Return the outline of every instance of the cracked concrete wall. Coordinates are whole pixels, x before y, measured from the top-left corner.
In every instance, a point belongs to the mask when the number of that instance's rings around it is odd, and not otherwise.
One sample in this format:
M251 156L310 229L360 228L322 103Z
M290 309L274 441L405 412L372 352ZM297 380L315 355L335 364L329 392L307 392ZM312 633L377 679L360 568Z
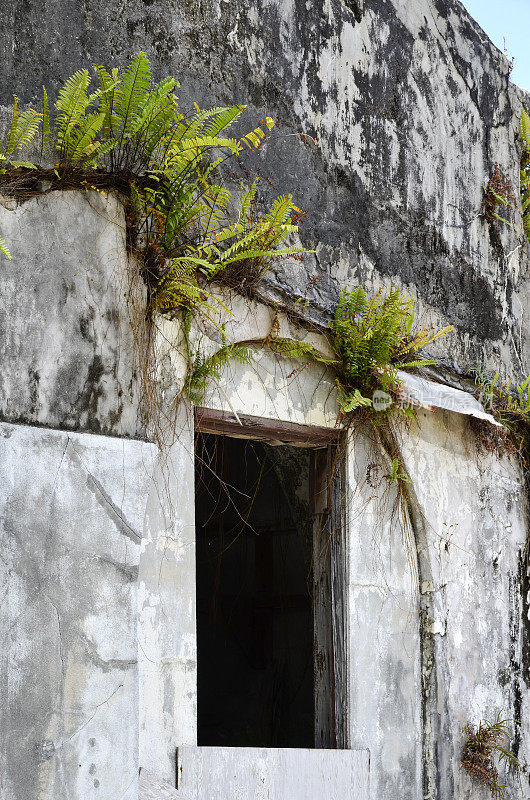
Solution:
M522 605L526 598L523 563L527 532L525 479L515 459L486 451L466 418L455 414L421 412L411 434L403 438L404 463L414 481L415 495L422 514L423 538L430 574L421 576L420 587L425 601L421 605L424 616L422 629L424 652L433 654L422 662L425 697L426 748L424 756L432 775L425 798L463 797L488 797L490 792L477 790L459 764L464 738L462 727L469 721L476 724L482 719L492 719L497 709L516 722L510 745L523 764L528 764L530 747L528 659L524 644L529 618ZM522 794L517 781L508 781L507 797L514 800Z
M530 747L528 661L525 645L529 614L521 608L526 589L521 578L526 536L526 487L516 460L485 452L467 417L454 413L420 411L410 431L402 431L400 442L404 468L411 479L412 503L405 512L410 525L403 524L402 510L396 503L396 489L385 479L391 463L371 437L358 435L350 443L348 498L350 584L349 601L350 684L349 693L350 746L371 749L371 796L383 800L443 800L454 797L487 799L491 792L471 781L460 765L466 723L493 718L497 710L515 721L510 745L523 763L527 765ZM518 781L508 781L507 798L521 797Z
M4 800L93 800L103 797L114 800L136 800L138 771L138 721L137 582L147 490L151 478L155 446L145 443L1 423L0 428L0 528L3 545L0 564L3 592L1 623L1 667L2 701L0 705L0 794Z
M449 354L442 343L435 349L451 369L463 373L485 361L492 370L501 365L516 375L528 369L529 335L524 310L529 299L528 251L518 211L515 228L491 229L479 215L484 181L496 161L517 188L519 152L517 129L522 93L509 82L509 64L456 0L320 0L316 4L300 0L200 0L130 0L110 5L102 0L49 0L44 18L36 0L14 0L4 11L0 48L3 75L0 103L9 104L14 93L29 102L38 98L44 82L53 94L64 79L83 64L122 63L141 48L151 57L156 75L174 73L181 81L181 106L189 109L192 99L204 105L236 101L249 104L246 127L268 111L279 123L271 145L245 163L271 177L277 192L292 191L307 215L300 235L305 246L317 248L315 258L279 264L272 278L274 292L290 299L310 292L317 313L328 314L341 287L363 281L370 289L394 279L413 293L427 322L457 324Z

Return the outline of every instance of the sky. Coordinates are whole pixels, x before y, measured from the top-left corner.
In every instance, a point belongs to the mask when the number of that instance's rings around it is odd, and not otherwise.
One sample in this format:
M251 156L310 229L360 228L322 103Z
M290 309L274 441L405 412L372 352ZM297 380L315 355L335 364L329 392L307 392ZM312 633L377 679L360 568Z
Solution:
M461 0L463 4L499 49L506 52L509 58L515 57L516 61L511 77L514 82L524 88L530 90L530 0Z

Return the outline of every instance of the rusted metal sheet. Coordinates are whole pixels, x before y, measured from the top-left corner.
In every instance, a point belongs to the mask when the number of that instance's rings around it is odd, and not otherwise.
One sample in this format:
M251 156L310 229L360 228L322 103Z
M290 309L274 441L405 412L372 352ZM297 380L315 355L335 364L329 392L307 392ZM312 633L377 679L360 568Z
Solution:
M197 800L322 800L369 800L369 775L370 763L368 750L319 750L284 748L185 747L178 750L178 788L174 799ZM162 795L159 800L166 800ZM148 797L141 800L152 800Z

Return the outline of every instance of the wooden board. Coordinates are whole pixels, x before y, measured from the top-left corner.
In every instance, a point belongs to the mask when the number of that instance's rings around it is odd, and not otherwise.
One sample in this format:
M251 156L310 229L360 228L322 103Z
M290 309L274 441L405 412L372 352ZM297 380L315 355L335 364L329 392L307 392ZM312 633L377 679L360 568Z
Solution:
M310 447L323 447L339 441L342 433L342 429L320 427L257 417L243 414L238 414L217 410L198 407L195 410L195 427L198 431L244 438L260 440L275 444L289 444Z
M178 788L174 800L277 800L369 800L369 750L322 750L274 748L184 747L178 749L177 760Z

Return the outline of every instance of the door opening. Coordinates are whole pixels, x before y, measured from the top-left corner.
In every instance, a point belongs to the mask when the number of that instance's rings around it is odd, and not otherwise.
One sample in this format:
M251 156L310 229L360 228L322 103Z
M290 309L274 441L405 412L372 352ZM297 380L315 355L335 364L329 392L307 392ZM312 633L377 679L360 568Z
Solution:
M315 705L313 583L313 519L310 500L310 451L289 446L273 446L261 442L203 433L198 435L196 449L197 640L198 648L198 744L224 746L315 747Z
M198 698L198 745L213 746L347 748L348 686L346 640L346 554L343 520L343 460L338 458L341 439L339 430L306 426L206 409L196 409L196 494Z

